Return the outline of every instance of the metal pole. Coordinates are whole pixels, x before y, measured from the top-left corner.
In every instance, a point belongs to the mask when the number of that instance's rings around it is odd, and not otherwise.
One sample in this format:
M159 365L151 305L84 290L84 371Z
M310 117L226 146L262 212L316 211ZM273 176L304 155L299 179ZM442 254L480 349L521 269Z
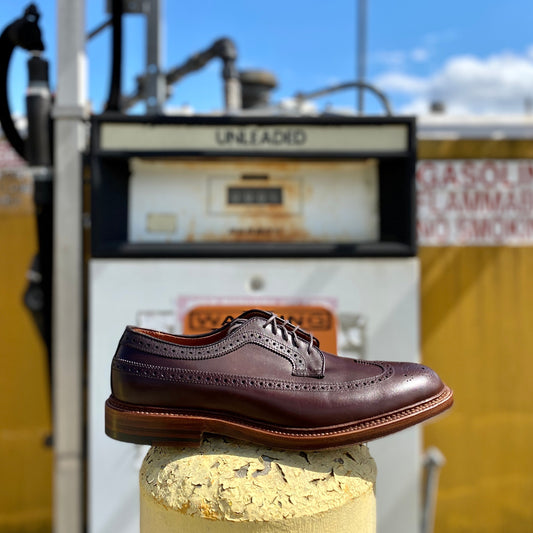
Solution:
M425 454L424 462L426 470L426 480L424 488L424 505L422 511L422 516L421 533L432 533L434 529L436 506L440 471L446 462L445 458L441 451L435 447L430 447Z
M52 328L53 332L54 417L54 533L81 533L84 529L84 494L82 430L83 417L82 373L83 363L82 340L82 288L83 284L82 261L82 164L81 153L85 146L85 130L83 122L86 98L86 76L84 0L57 0L57 90L54 110L55 126L54 162L55 174L54 199L54 259Z
M357 72L357 78L360 83L364 83L366 76L366 34L367 30L366 26L367 22L367 11L366 0L358 0L358 49ZM360 88L358 92L358 110L359 114L363 114L364 108L364 89Z
M149 4L149 9L146 14L147 18L147 39L146 70L147 74L146 83L147 88L146 95L146 109L148 114L157 114L161 113L165 101L166 93L166 86L165 79L161 72L161 42L160 35L161 7L160 0L151 0Z

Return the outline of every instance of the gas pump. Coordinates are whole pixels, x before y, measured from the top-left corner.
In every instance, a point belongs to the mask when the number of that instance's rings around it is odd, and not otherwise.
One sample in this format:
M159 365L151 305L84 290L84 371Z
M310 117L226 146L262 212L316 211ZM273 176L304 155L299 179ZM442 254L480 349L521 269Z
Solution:
M104 436L102 405L108 394L108 362L125 323L177 332L198 333L218 326L227 315L234 315L244 308L260 307L284 314L322 337L328 332L328 342L341 356L418 361L418 264L414 234L415 212L414 183L415 144L413 119L393 117L288 117L284 116L160 117L123 117L105 115L93 117L91 156L92 190L92 252L89 267L89 491L91 532L128 531L121 508L135 509L138 466L145 452L142 447L114 442ZM418 530L420 513L418 489L421 472L420 429L414 428L371 444L371 450L380 468L378 482L378 513L381 531ZM138 518L129 513L133 531Z

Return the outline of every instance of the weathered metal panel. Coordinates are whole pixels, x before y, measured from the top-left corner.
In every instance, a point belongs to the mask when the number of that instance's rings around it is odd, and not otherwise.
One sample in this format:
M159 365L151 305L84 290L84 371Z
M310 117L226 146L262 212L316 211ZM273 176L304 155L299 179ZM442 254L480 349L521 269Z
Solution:
M374 241L379 239L379 193L378 164L376 160L354 161L337 161L241 160L148 160L135 158L130 162L131 173L129 189L129 242L136 242L301 242L333 242Z

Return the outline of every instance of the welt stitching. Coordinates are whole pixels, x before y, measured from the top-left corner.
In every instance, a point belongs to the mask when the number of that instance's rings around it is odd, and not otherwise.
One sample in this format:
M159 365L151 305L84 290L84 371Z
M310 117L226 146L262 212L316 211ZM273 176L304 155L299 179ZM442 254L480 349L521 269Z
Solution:
M235 375L228 375L180 369L175 369L131 361L115 360L112 366L118 370L148 378L180 383L200 383L209 386L227 386L245 388L255 388L281 390L324 392L344 390L351 390L370 386L390 378L393 373L393 367L389 364L382 366L383 371L379 376L365 379L333 384L295 383L283 380ZM183 376L188 376L187 380Z

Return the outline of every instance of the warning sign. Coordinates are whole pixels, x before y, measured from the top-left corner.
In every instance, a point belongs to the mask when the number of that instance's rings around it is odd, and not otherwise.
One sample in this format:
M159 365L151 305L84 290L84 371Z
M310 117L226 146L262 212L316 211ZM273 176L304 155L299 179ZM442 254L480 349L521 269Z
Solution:
M440 245L528 245L533 243L533 160L468 160L432 161L426 160L419 162L417 166L418 238L421 245L431 246Z
M320 340L320 349L330 353L337 353L337 328L335 316L329 309L319 306L274 306L266 310L272 312L305 330L310 332ZM183 334L194 335L206 333L221 326L224 321L235 318L250 308L249 306L227 305L206 305L193 308L185 315Z

